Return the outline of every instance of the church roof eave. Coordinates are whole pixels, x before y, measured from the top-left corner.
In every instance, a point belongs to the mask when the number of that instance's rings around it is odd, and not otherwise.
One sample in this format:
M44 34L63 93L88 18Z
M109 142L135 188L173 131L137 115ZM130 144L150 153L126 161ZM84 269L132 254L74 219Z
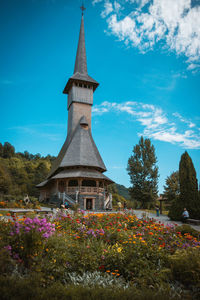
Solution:
M66 169L62 170L56 174L57 175L52 176L52 179L72 178L84 178L97 179L104 180L110 183L114 183L112 180L105 175L100 172L96 170L79 168L80 169Z
M99 85L100 84L91 77L87 75L79 74L81 73L77 73L75 74L71 77L69 79L63 91L64 94L68 94L70 89L71 89L71 87L73 83L74 82L86 84L89 84L93 86L93 90L94 92Z

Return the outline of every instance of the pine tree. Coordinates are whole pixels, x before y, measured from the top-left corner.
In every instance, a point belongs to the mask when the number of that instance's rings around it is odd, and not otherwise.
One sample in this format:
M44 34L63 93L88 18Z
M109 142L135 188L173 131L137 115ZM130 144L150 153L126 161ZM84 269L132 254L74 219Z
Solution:
M166 185L164 187L164 193L163 193L165 198L170 202L174 200L179 196L180 192L179 174L179 171L178 171L171 173L171 175L167 177L165 181Z
M130 193L132 200L136 200L141 202L141 206L144 208L148 207L152 202L156 199L158 190L158 167L156 166L157 160L155 153L155 148L151 143L150 139L144 139L142 136L138 144L133 148L133 155L129 158L127 170L129 175L132 186L130 189Z

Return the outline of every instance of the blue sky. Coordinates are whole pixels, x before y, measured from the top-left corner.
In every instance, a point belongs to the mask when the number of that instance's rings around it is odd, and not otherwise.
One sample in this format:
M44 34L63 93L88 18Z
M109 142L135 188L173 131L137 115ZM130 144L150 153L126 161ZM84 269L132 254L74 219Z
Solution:
M85 18L86 49L89 75L100 83L94 95L94 101L92 121L92 134L108 170L106 175L118 183L126 186L130 185L126 167L134 145L138 142L141 135L150 139L155 147L159 169L159 189L161 193L166 177L178 169L181 154L187 150L192 159L197 172L198 179L200 179L200 65L200 0L124 0L110 1L98 0L84 1L86 7ZM27 151L34 153L57 155L65 139L67 130L67 98L62 92L68 79L73 73L81 17L80 0L0 0L0 83L1 121L0 142L8 141L14 145L17 151Z

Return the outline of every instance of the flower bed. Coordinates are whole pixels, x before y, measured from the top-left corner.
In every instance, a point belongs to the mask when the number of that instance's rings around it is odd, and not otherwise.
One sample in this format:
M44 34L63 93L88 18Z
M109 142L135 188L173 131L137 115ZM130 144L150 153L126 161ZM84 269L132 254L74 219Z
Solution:
M74 216L60 212L55 218L30 218L14 219L7 223L1 223L1 270L7 277L12 276L15 269L22 276L32 276L37 273L41 286L46 288L54 282L64 285L73 285L89 286L94 285L94 276L101 278L95 281L95 285L109 286L125 289L135 288L139 290L144 289L150 289L156 293L160 290L169 294L172 298L177 295L181 297L198 297L200 293L200 242L198 238L186 233L177 232L176 227L169 225L165 226L152 220L140 220L135 215L121 214L89 214L85 216L80 212Z

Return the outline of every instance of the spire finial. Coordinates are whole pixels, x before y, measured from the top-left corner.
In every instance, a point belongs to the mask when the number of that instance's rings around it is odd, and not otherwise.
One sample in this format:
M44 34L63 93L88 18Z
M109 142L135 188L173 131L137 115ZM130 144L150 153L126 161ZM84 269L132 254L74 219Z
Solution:
M86 8L85 9L84 5L82 1L82 6L80 8L82 11L82 17L84 12L84 11Z

